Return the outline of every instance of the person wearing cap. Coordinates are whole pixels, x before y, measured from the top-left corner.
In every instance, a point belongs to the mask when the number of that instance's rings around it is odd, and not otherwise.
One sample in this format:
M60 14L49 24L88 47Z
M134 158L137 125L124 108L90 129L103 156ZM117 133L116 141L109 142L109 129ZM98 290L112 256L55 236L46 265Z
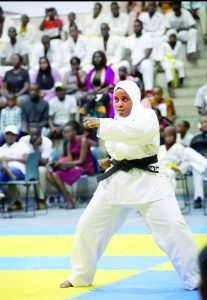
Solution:
M25 176L25 163L28 156L29 150L27 146L25 144L24 148L21 143L15 141L18 133L18 128L14 125L7 125L4 132L5 133L5 137L6 143L2 146L0 148L0 181L4 181L6 182L12 180L24 180ZM22 205L19 199L18 199L10 206L9 210L18 210L22 209ZM13 194L16 196L16 193Z
M62 132L64 127L69 121L74 120L78 111L76 98L65 94L65 88L62 82L57 82L55 85L56 98L55 96L49 103L49 122L50 132L49 137L54 138L58 138L62 137Z
M84 211L78 223L71 257L72 271L68 279L61 284L60 288L87 286L92 284L97 264L114 233L118 231L130 212L138 209L148 227L151 231L156 243L167 255L183 281L185 288L189 290L193 290L198 288L200 277L197 259L198 255L198 249L192 233L181 212L171 183L164 168L158 162L157 156L159 149L159 125L157 117L153 110L143 108L140 104L140 91L136 83L132 81L125 80L118 83L114 89L114 100L117 113L114 119L110 118L87 118L83 125L88 128L98 128L98 137L105 141L105 146L110 157L100 161L100 166L107 171L98 176L99 184L90 202Z

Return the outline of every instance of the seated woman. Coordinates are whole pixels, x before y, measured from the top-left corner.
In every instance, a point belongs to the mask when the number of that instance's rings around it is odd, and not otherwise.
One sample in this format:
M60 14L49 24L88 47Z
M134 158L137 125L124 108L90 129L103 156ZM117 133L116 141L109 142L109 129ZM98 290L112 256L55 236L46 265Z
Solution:
M31 77L31 84L35 84L37 83L40 88L41 92L41 94L44 100L48 101L54 97L55 97L55 91L54 87L55 83L61 81L61 77L58 71L53 68L51 68L49 61L47 57L41 57L39 60L39 70L35 71L33 75Z
M68 94L76 97L77 101L78 101L83 92L86 88L86 76L87 76L86 72L81 69L80 64L81 62L79 58L75 56L73 56L70 60L71 70L65 73L63 80L63 84L64 84L66 90L66 94Z
M87 75L86 83L86 87L89 95L81 100L81 107L80 114L83 116L88 114L99 117L114 117L113 95L112 91L114 84L114 76L115 78L114 72L110 66L107 66L106 56L103 51L95 51L92 58L92 63L94 67Z
M47 173L47 177L48 181L63 193L67 202L67 208L75 208L75 198L69 192L66 188L65 183L71 185L78 180L81 175L86 174L93 174L94 172L93 162L90 150L90 145L87 140L85 136L82 135L78 136L76 130L76 126L73 122L68 124L65 128L63 132L64 138L68 141L67 148L67 156L64 156L57 161L57 162L52 165L53 171Z
M21 106L22 102L27 101L29 98L29 92L30 80L28 71L26 69L22 68L22 64L23 60L21 55L17 54L13 54L15 55L12 55L12 63L13 69L10 70L6 72L3 80L2 95L2 101L4 98L5 104L6 102L6 97L10 94L14 94L17 98L17 103Z

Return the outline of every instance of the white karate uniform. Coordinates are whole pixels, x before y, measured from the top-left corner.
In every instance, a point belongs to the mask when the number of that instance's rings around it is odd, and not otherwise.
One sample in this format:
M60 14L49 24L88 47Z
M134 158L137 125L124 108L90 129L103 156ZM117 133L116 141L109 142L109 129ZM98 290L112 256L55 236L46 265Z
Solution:
M194 104L196 107L202 108L206 113L207 111L207 84L206 84L202 86L197 90L195 101Z
M198 250L192 234L185 221L181 213L173 191L171 184L161 167L161 172L156 174L136 169L132 169L126 172L120 170L100 183L92 199L80 219L77 228L72 254L72 272L69 277L69 280L73 286L87 286L92 284L98 260L102 255L113 234L121 227L129 212L133 209L139 209L144 221L151 230L156 242L167 254L183 280L187 289L191 290L197 287L199 282L199 273L197 263ZM116 160L129 159L139 159L157 154L159 149L159 125L156 115L153 110L142 108L140 104L140 91L136 84L132 81L127 80L119 82L115 87L115 90L119 87L125 90L128 94L133 102L132 111L128 117L122 118L118 116L114 119L100 119L100 124L98 136L105 141L106 148L109 154Z
M126 36L127 33L129 28L129 16L125 13L120 13L118 17L114 17L110 12L104 19L104 22L108 24L110 29L110 33L113 35L120 36Z
M186 30L182 30L177 33L178 39L183 42L187 42L187 52L188 54L193 53L197 51L197 29L193 28L187 29L191 26L196 24L196 23L190 12L187 10L182 8L181 11L181 16L177 17L174 13L175 12L171 12L166 15L166 27L169 28L177 30L177 29L182 28L186 28Z
M130 49L131 53L132 66L133 65L135 65L139 63L145 56L145 50L148 49L152 49L153 47L150 35L145 33L138 37L137 38L135 34L127 38L126 37L125 47L126 49ZM154 89L153 88L153 68L152 61L149 59L144 59L138 68L138 71L140 71L143 77L144 86L146 91Z
M172 48L171 47L168 42L164 42L161 46L160 49L162 59L161 64L163 68L165 71L167 82L169 82L173 80L172 70L173 66L171 65L169 61L165 56L170 56L174 57L174 61L175 67L178 73L178 78L183 78L185 77L184 66L184 62L179 59L181 47L182 47L182 43L179 41L178 40L174 49Z
M150 35L153 47L152 55L152 59L159 61L161 60L159 48L162 42L166 39L164 34L165 30L165 25L164 16L160 12L156 11L151 18L148 12L141 12L139 15L138 19L142 21L143 25L143 34L146 33Z

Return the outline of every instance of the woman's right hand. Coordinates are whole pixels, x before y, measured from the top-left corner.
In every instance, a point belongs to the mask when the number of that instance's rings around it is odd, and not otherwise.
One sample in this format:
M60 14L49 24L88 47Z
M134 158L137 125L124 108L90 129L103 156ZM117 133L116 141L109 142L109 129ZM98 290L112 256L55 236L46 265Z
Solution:
M99 160L98 159L99 166L105 170L111 166L112 164L112 160L108 158L103 159Z

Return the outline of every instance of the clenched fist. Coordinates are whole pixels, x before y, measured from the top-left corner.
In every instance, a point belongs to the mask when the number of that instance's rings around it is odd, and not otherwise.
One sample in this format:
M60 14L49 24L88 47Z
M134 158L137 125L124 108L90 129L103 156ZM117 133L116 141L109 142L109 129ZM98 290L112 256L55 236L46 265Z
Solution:
M85 128L99 128L100 122L99 118L90 117L92 118L88 118L83 121L83 124Z
M111 166L112 164L112 160L108 158L103 159L99 160L98 159L99 166L105 170Z

